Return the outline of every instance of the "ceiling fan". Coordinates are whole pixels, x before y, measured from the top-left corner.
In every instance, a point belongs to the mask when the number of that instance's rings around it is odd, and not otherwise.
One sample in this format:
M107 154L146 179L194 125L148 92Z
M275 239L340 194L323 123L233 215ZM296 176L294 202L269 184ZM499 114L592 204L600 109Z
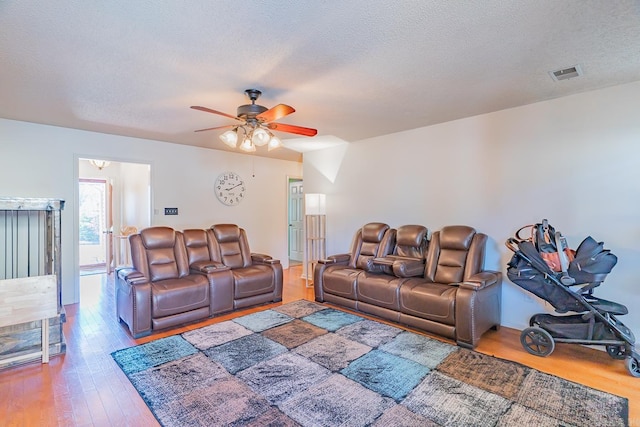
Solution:
M268 145L268 151L282 146L282 141L270 131L277 131L291 133L306 136L314 136L318 133L316 129L274 122L296 111L293 107L283 104L279 104L269 109L255 103L262 93L259 89L246 89L245 94L251 99L251 104L242 105L237 108L237 116L232 115L201 106L191 106L192 109L219 115L239 121L238 123L196 130L195 132L199 132L227 128L233 128L220 135L220 139L230 147L237 148L239 136L243 137L239 148L244 151L251 152L256 151L256 146Z

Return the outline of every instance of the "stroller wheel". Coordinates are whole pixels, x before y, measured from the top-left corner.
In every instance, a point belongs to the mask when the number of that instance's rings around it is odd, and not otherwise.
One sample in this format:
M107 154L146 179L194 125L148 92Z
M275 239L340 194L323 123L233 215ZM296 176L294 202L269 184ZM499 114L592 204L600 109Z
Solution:
M634 352L632 356L628 356L625 360L625 365L629 373L634 377L640 377L640 363L637 357L638 355Z
M531 354L542 357L546 357L552 353L555 347L555 343L552 336L546 330L536 327L529 327L522 331L520 339L521 343L525 350Z
M610 357L617 360L623 360L625 359L627 354L625 346L621 345L606 345L606 350Z

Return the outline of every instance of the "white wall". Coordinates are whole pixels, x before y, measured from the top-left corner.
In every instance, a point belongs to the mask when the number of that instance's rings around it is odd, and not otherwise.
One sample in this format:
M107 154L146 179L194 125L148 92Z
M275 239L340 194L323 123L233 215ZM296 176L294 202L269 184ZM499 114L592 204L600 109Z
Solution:
M66 201L62 217L63 304L78 302L78 278L76 274L77 246L77 226L74 222L76 216L78 158L96 158L126 162L151 164L153 208L160 213L152 216L152 225L166 225L179 229L208 227L213 224L230 222L238 224L247 230L252 251L267 253L279 259L287 266L287 176L302 176L302 164L295 162L278 160L168 143L96 133L16 121L0 119L0 197L39 197L60 198ZM216 176L225 171L236 171L246 180L248 192L240 206L228 207L218 202L213 192L213 184ZM163 216L164 207L178 207L180 215L176 216Z
M125 226L134 226L139 230L151 224L150 220L152 209L150 205L150 167L146 165L127 163L119 163L122 183L121 199L120 204L121 208L119 213L121 218L119 230Z
M450 224L467 224L491 236L486 267L504 271L502 324L520 329L526 327L530 315L545 309L542 302L514 285L506 277L506 265L512 254L503 244L519 227L546 219L567 237L574 248L589 234L619 257L618 264L602 286L596 289L596 295L626 304L631 312L620 320L640 335L640 171L640 82L638 82L390 135L378 137L304 155L305 191L327 193L327 254L346 252L355 230L369 221L383 221L394 227L412 223L423 224L434 230Z

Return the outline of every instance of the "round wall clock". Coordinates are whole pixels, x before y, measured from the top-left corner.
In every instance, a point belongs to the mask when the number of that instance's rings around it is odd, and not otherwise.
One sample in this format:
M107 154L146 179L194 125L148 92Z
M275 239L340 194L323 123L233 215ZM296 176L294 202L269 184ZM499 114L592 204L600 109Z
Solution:
M226 172L221 174L216 178L215 185L215 193L219 201L226 205L231 206L239 204L242 200L245 194L245 189L246 191L244 180L237 174L233 172Z

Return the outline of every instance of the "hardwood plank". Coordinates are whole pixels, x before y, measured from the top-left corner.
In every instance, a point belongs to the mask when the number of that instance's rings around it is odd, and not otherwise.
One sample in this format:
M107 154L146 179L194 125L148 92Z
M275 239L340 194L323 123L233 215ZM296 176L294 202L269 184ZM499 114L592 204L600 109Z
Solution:
M67 348L66 354L52 357L48 365L33 363L6 369L0 372L0 424L11 426L83 426L87 425L114 426L124 425L147 426L158 425L145 403L110 356L112 351L227 320L242 315L281 305L280 303L255 307L134 340L123 325L118 324L115 317L114 286L112 277L101 275L92 277L82 286L90 286L80 304L66 306L67 322L64 326ZM640 379L633 378L626 372L623 362L612 359L603 351L576 345L558 344L550 357L542 358L528 354L519 343L519 331L503 327L498 331L490 331L481 339L477 351L497 357L515 361L547 373L629 398L630 426L640 426ZM314 300L313 288L307 288L301 276L301 267L294 267L284 272L283 304L300 299ZM440 337L424 334L446 342L453 343Z

